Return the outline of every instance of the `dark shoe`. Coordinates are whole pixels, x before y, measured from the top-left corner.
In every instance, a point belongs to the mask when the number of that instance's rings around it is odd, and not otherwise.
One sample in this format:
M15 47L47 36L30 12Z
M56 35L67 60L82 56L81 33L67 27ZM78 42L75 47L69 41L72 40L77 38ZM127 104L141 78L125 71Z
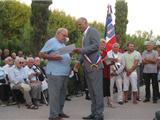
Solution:
M63 113L58 115L60 116L58 117L65 118L69 118L69 116Z
M65 120L59 117L57 117L55 118L48 118L48 120Z
M71 99L67 97L66 96L65 100L70 101L71 101Z
M86 100L90 100L92 99L88 96L86 96L85 98Z
M123 105L123 102L121 101L119 101L118 104Z
M141 101L141 98L137 98L137 101Z
M81 118L84 119L89 119L87 120L91 119L94 119L95 117L95 116L91 114L91 115L84 117Z
M153 103L157 103L157 100L153 100Z
M94 117L93 120L104 120L104 117L100 116L102 117Z
M131 100L131 97L128 97L128 100Z
M148 99L146 99L142 102L147 103L145 102L150 102L150 100Z
M27 109L31 109L35 110L38 109L38 106L36 106L32 104L33 105L29 105L27 108Z

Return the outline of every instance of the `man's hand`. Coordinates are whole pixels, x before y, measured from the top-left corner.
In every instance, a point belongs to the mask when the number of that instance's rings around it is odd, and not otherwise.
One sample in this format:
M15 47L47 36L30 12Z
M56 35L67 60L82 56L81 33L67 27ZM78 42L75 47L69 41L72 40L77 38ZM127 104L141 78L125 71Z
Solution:
M45 59L52 60L62 60L64 58L60 57L62 56L56 53L54 53L50 55L44 52L40 52L39 55L41 57Z
M130 75L133 71L130 69L129 69L125 72L127 72L127 76L131 76Z
M76 72L78 72L78 71L80 67L80 63L76 63L74 66L73 70Z
M118 62L118 58L114 58L113 57L112 62Z
M35 73L32 73L28 75L28 79L31 80L35 75Z
M58 54L57 53L49 55L49 57L53 60L62 60L63 58Z
M76 48L72 51L79 54L80 52L81 54L81 48Z

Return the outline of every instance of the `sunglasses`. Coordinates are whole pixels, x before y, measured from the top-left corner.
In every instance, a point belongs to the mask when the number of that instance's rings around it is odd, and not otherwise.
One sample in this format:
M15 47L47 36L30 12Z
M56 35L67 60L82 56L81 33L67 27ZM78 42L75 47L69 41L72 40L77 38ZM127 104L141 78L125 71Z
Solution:
M25 62L19 62L19 64L23 64Z

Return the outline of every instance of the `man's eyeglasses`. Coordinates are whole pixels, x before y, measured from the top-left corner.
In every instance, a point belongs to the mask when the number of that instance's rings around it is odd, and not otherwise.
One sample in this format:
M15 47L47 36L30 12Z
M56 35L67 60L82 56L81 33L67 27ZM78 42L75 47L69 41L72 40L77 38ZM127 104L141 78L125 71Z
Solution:
M69 36L63 33L61 33L64 37L68 37Z

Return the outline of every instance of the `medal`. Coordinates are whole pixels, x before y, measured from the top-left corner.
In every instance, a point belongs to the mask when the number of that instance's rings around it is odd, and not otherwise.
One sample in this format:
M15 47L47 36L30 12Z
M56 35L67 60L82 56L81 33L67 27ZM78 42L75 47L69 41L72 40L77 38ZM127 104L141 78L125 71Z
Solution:
M92 70L94 70L98 68L98 65L96 64L91 64L91 66L90 66Z
M101 62L101 56L98 54L96 58L96 62L94 63L91 61L89 57L85 54L84 56L86 60L90 63L90 66L91 70L97 70L98 68L98 66Z

